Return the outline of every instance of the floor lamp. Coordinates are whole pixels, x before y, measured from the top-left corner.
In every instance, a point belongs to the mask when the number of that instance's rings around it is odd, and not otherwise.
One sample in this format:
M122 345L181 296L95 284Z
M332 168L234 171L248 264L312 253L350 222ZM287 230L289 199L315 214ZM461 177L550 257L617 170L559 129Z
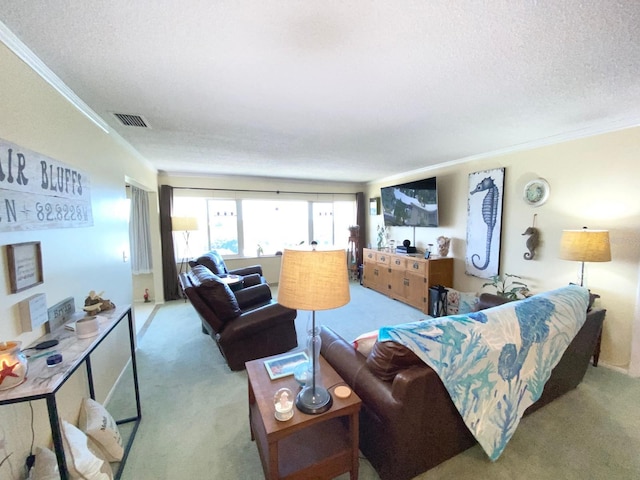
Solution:
M308 353L311 358L311 383L302 388L296 398L296 405L299 410L308 414L318 414L327 411L331 406L333 401L329 392L321 383L319 359L321 341L315 319L315 310L327 310L340 307L348 303L350 298L346 250L302 250L284 249L278 288L278 303L290 308L311 311L312 317L312 326L309 332Z
M565 260L580 261L581 263L579 274L580 285L585 287L585 262L606 262L611 261L611 257L609 237L609 232L605 230L590 230L585 227L580 230L563 230L560 245L560 258Z
M178 273L182 273L184 267L186 272L186 263L188 262L189 250L189 236L191 231L198 230L198 222L196 217L185 217L171 216L172 224L172 231L177 232L183 231L185 243L185 251L181 261L180 268Z

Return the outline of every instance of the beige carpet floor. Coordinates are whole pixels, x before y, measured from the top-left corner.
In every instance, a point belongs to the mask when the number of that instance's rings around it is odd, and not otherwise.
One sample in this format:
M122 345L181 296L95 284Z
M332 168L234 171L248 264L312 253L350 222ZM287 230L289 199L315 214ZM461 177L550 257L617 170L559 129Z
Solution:
M249 438L246 373L229 370L211 338L201 333L199 319L190 304L176 301L167 303L158 310L140 342L137 354L143 418L122 476L122 480L180 480L184 479L247 480L264 478L256 446ZM466 479L640 479L640 381L600 366L589 368L584 381L578 388L524 419L502 456L494 463L476 446L416 478L422 480ZM317 322L329 326L349 340L361 333L386 325L412 321L425 317L419 311L353 283L351 303L339 309L317 312ZM118 418L133 414L132 385L126 374L117 387L107 407ZM359 479L373 480L379 478L366 459L361 457ZM296 322L301 349L306 336L307 313L302 311ZM127 436L127 426L121 430Z

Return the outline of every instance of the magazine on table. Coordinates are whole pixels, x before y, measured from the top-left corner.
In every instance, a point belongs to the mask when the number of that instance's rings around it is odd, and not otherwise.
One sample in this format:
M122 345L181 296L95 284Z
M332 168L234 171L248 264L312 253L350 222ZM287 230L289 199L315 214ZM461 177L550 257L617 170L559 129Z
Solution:
M296 367L303 363L308 362L308 355L304 352L296 352L290 354L284 355L265 361L265 366L269 375L271 380L287 376L293 374Z

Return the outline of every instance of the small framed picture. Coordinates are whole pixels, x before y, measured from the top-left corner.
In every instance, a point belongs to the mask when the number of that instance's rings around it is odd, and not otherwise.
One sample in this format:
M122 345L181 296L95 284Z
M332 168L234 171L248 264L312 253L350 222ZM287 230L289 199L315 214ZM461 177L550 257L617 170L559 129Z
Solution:
M7 245L7 261L9 273L10 287L11 293L16 293L27 289L39 284L43 283L43 278L41 248L41 242L27 242L17 244Z
M268 360L264 363L270 378L272 380L290 375L293 375L295 368L302 363L308 362L308 355L304 352L295 352L295 353L284 355Z
M375 198L370 198L369 203L370 201L370 215L379 215L380 213L380 197L373 197Z

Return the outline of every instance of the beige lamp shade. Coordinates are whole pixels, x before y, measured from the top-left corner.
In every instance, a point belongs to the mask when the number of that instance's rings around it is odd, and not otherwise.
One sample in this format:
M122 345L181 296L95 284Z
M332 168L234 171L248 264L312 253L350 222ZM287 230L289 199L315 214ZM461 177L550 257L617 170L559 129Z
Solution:
M196 217L185 217L171 216L172 224L172 231L194 231L198 230L198 222Z
M611 261L611 257L609 237L609 232L605 230L589 230L585 228L580 230L564 230L562 234L560 248L560 259L585 262L606 262Z
M282 262L278 288L278 303L290 308L309 311L326 310L340 307L350 302L349 284L346 250L307 250L285 249L282 258Z

